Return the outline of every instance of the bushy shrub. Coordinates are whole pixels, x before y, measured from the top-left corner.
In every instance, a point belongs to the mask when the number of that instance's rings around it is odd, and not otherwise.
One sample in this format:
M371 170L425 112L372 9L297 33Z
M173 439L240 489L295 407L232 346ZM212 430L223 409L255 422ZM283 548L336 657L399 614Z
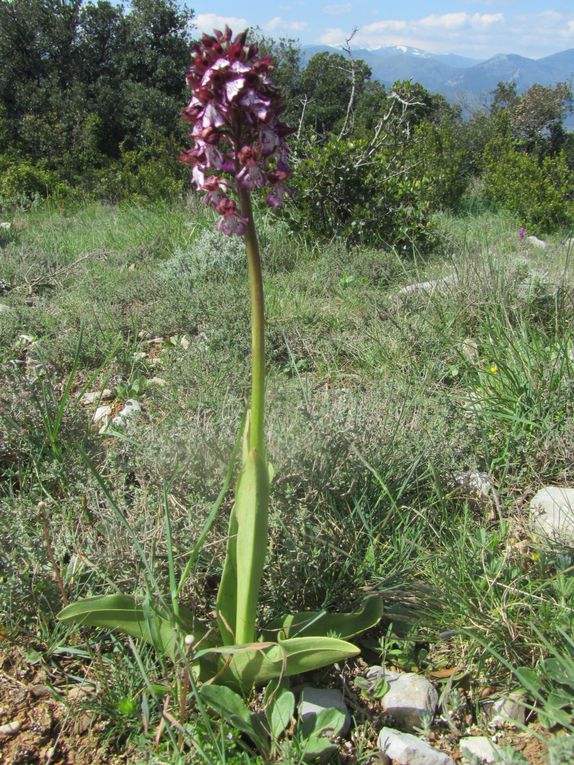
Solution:
M408 152L408 160L423 182L421 191L432 210L453 209L457 208L470 180L469 165L465 148L462 141L461 126L446 120L438 125L424 120L416 129L413 142Z
M17 161L8 165L0 174L0 205L7 206L15 205L24 207L28 207L37 200L48 197L51 193L65 193L65 186L57 174L44 168L40 165L35 165L27 161Z
M293 228L309 236L329 239L339 235L352 243L394 246L402 250L414 248L425 249L432 243L434 231L431 221L427 190L430 181L411 168L399 151L371 150L368 140L350 140L333 137L322 143L315 137L302 141L295 149L295 172L292 181L293 197L285 213Z
M494 203L516 214L522 224L535 233L549 232L561 226L573 225L574 220L574 172L569 168L564 153L540 158L534 153L526 153L520 150L519 145L508 136L498 136L489 143L485 152L485 192Z

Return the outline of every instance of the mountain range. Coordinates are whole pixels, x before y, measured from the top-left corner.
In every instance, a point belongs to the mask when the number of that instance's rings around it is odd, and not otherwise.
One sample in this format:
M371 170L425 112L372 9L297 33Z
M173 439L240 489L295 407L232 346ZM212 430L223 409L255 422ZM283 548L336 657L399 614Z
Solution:
M444 95L451 102L460 104L469 112L485 104L488 95L500 81L516 83L519 94L536 83L553 86L559 81L574 81L574 48L539 59L533 59L513 54L501 54L483 61L452 54L435 54L408 46L397 45L375 49L352 49L352 57L363 59L371 68L373 78L388 86L400 79L417 81L430 91ZM303 64L318 52L342 53L340 49L317 45L302 47Z

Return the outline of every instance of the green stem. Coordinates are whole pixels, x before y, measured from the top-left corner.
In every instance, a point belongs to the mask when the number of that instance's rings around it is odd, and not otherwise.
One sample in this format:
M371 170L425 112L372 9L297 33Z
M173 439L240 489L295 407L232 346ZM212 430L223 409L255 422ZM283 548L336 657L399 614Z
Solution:
M264 412L265 390L264 303L263 283L259 248L252 210L250 195L248 191L239 186L238 191L241 213L247 220L247 227L245 237L247 255L251 308L252 356L251 421L249 443L249 448L254 449L263 457L264 451Z

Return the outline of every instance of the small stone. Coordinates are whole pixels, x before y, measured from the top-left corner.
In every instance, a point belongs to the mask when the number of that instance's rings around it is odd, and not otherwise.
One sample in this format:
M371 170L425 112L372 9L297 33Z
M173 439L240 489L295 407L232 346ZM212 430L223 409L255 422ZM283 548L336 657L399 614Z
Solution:
M388 683L389 688L381 700L382 706L385 713L392 717L396 724L403 728L412 729L424 727L434 715L438 702L438 693L432 684L424 677L415 673L398 673L387 670L381 667L371 667L367 674L367 678L379 677Z
M542 249L546 249L547 245L548 244L544 241L535 236L532 235L527 237L527 239L534 247Z
M547 486L537 492L530 503L530 522L532 531L540 537L564 544L574 544L574 488L565 488L554 486Z
M390 728L384 727L380 731L377 741L378 748L397 765L454 765L454 760L447 755L435 749L425 742L413 735Z
M102 405L97 408L92 419L93 423L100 425L100 432L106 428L113 408L109 405Z
M468 363L472 364L476 364L479 360L479 349L477 341L470 337L466 337L462 342L460 346L460 351Z
M459 745L463 763L470 761L473 762L476 760L482 765L490 765L495 762L497 754L499 750L488 737L481 736L475 737L465 737L459 740Z
M486 472L474 471L467 471L456 476L454 480L455 484L459 491L469 503L471 506L480 511L488 511L488 519L493 520L496 516L496 512L501 513L501 501L493 480Z
M436 290L458 284L458 278L456 274L452 274L445 277L435 280L410 284L400 289L398 295L403 296L415 293L432 293Z
M340 730L334 731L334 735L344 736L348 733L351 723L351 719L349 711L345 703L341 692L336 689L324 689L311 686L306 686L302 689L299 707L299 717L302 721L306 718L312 715L317 715L325 709L337 709L341 711L345 714L345 720Z
M179 343L181 347L185 350L186 350L190 347L190 342L188 338L184 335L180 339Z
M141 412L142 408L140 402L134 399L128 399L120 412L113 418L112 422L114 426L119 427L125 425L126 421Z
M90 405L96 403L100 401L106 401L111 399L113 395L111 389L103 389L102 391L98 391L88 392L83 395L80 402L84 405Z
M0 736L6 737L14 735L21 729L22 723L17 720L13 721L0 726Z
M128 271L132 272L135 271L136 265L135 267L135 263L130 263L128 267Z
M47 686L42 684L38 684L31 687L31 691L34 696L38 698L46 697L51 695L51 689Z
M158 377L154 377L149 380L149 384L151 385L155 385L159 387L164 387L167 385L167 381L165 379Z
M67 700L71 703L77 703L82 701L95 692L95 689L93 685L84 683L84 684L75 685L67 691Z
M147 357L147 353L140 351L141 352L136 352L132 354L132 359L135 361L143 360Z
M12 308L9 306L5 304L1 304L0 302L0 314L7 313L11 312Z
M0 229L3 230L10 230L12 226L12 223L10 222L0 222Z
M525 707L525 696L519 691L513 691L488 705L485 710L489 726L496 729L509 725L513 726L518 725L524 725L526 716Z

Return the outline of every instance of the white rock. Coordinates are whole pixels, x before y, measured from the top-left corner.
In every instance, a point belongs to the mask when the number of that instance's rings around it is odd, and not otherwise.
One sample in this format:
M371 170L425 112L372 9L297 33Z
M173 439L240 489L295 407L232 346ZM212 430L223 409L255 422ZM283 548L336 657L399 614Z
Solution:
M435 280L416 283L408 285L399 290L398 294L402 296L414 293L431 293L438 289L454 285L458 282L458 278L456 274L452 274L445 277Z
M454 760L447 755L433 748L428 744L412 734L404 733L394 729L383 727L380 732L377 741L378 748L397 765L454 765Z
M469 503L477 509L482 511L489 510L489 519L496 517L495 511L501 512L501 502L493 480L487 473L476 471L467 471L456 476L454 480L456 485L460 492Z
M548 244L544 241L532 235L527 237L528 241L535 247L542 249L546 249L547 245Z
M526 715L525 696L519 691L513 691L495 701L487 708L486 712L489 726L496 729L506 726L524 725Z
M120 412L113 418L112 423L115 427L120 427L126 424L126 421L141 412L142 408L140 403L134 399L128 399Z
M143 360L147 357L147 353L140 351L141 352L136 352L132 354L132 359L135 361Z
M0 314L7 313L11 312L11 307L5 304L1 304L0 302Z
M383 710L401 727L413 729L422 727L434 715L438 702L438 692L430 682L422 676L415 673L398 673L387 670L381 667L371 667L367 674L368 679L378 677L387 681L389 689L381 699Z
M306 686L302 689L299 707L299 717L302 721L307 717L318 714L325 709L337 709L345 713L345 719L342 727L339 731L335 731L334 735L344 736L348 733L351 723L351 719L349 711L344 701L342 694L339 690L330 688L328 689L317 688L312 686Z
M460 351L465 359L470 363L473 364L477 363L479 360L479 349L477 341L473 338L467 336L460 345Z
M474 763L476 759L482 764L489 765L495 762L496 756L499 750L488 737L481 736L475 737L466 737L460 739L459 744L463 763L470 762Z
M96 403L100 401L106 401L112 398L112 391L109 389L104 389L101 391L96 391L88 392L83 395L81 399L81 404L88 405Z
M11 222L0 222L0 229L5 230L10 230L12 226Z
M547 486L537 492L530 503L530 523L532 531L537 535L544 538L563 543L574 543L574 488L565 488L554 486Z
M109 405L100 405L96 410L92 419L93 423L99 425L98 433L103 434L107 428L109 423L109 419L111 415L112 411L112 407Z
M167 385L167 381L164 379L160 377L154 377L149 380L149 384L151 385L155 385L159 387L164 387Z

